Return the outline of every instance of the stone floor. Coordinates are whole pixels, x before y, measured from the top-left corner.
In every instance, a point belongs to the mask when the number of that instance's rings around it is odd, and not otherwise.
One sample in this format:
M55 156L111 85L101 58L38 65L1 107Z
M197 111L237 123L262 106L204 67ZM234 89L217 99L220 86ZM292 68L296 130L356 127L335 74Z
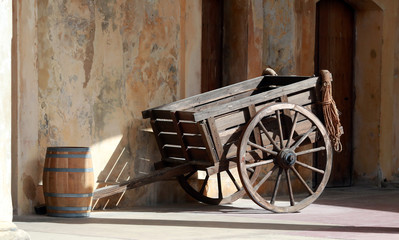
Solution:
M92 212L90 218L75 218L71 219L50 217L40 215L14 216L14 223L29 234L33 240L38 239L42 240L51 239L61 240L80 239L88 240L97 239L311 239L399 239L399 188L376 188L352 187L350 188L334 188L326 189L318 200L299 213L281 214L271 213L259 207L249 199L242 199L232 204L224 206L210 206L194 203L182 205L174 205L151 207L144 207L115 211L100 211Z

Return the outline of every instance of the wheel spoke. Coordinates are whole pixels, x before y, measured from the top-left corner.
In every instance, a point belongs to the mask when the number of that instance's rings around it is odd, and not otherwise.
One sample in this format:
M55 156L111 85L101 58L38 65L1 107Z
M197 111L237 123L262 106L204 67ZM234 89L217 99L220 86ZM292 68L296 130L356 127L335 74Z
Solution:
M278 176L276 182L275 181L275 186L273 192L272 197L270 201L270 204L274 204L275 200L275 199L277 195L278 188L281 180L282 172L283 169L281 168L279 168Z
M291 206L294 206L295 204L295 203L292 187L289 171L289 169L285 169L285 173L287 178L287 184L289 193L290 201Z
M287 148L291 146L290 145L292 140L293 135L295 131L296 126L298 117L298 112L295 112L294 121L293 119L293 124L288 140L286 146Z
M248 141L248 145L249 145L256 148L261 150L274 156L277 156L278 153L274 151L267 149L257 144L250 141Z
M202 196L203 195L205 188L209 179L209 175L207 174L205 178L201 188L199 192Z
M252 168L248 167L247 170L248 171L252 173L250 174L252 174L256 171ZM252 176L253 175L251 175L251 176Z
M247 164L246 167L247 169L250 168L258 166L266 165L272 163L273 163L274 160L273 159L269 159L269 160L262 161L250 164Z
M232 174L228 168L226 171L233 183L238 191L242 190L241 189L241 187L240 187Z
M322 170L308 165L302 162L298 161L296 161L296 165L297 164L301 166L316 172L321 173L319 174L323 174L326 173Z
M311 149L299 152L296 153L297 156L303 155L311 153L316 153L314 152L322 151L326 149L325 147L320 147L312 149Z
M265 127L261 121L257 124L259 124L265 134L268 139L277 150L280 151L281 149L272 138Z
M276 165L261 179L255 187L254 188L256 192L262 184L267 180L278 167Z
M302 184L306 187L307 191L312 195L314 194L313 190L311 189L310 188L305 181L301 176L297 170L292 166L290 168L298 178Z
M222 188L221 179L221 175L219 171L217 174L218 190L218 198L221 199L223 198Z
M312 126L312 128L311 128L303 135L302 136L292 147L290 147L291 150L295 150L308 136L308 135L316 129L316 126Z
M278 124L279 129L280 145L281 150L284 146L283 145L283 134L281 121L280 112L281 111L277 110L276 113Z

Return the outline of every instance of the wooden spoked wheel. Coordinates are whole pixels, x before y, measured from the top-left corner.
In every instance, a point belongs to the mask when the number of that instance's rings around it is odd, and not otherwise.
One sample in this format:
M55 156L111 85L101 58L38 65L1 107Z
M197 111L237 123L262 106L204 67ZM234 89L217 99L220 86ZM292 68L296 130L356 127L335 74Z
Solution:
M326 129L318 118L312 113L301 106L289 103L276 103L260 110L250 121L241 136L238 152L239 161L238 168L241 181L251 199L261 207L274 212L296 212L309 205L317 199L327 184L330 175L332 162L332 147ZM245 156L254 151L262 151L263 157L255 162L248 162ZM261 172L254 181L246 172L253 167L261 168Z
M200 170L191 172L178 177L177 179L184 190L195 199L203 203L211 205L228 204L240 199L246 192L241 183L237 167L234 163L235 166L216 173L208 173L210 172ZM246 174L249 182L254 181L257 177L260 171L260 168L252 168L247 170ZM246 158L254 160L247 160L254 163L257 155L252 154Z

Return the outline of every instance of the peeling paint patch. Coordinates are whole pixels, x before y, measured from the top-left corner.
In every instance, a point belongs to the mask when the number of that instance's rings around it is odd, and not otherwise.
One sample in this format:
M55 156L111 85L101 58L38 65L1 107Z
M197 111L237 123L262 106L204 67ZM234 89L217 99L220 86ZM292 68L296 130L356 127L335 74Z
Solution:
M96 27L95 26L95 12L94 3L90 1L89 5L90 15L90 23L88 37L88 42L86 46L85 57L84 62L85 80L84 85L83 83L83 88L86 88L88 83L90 79L90 76L93 64L94 50L94 40Z

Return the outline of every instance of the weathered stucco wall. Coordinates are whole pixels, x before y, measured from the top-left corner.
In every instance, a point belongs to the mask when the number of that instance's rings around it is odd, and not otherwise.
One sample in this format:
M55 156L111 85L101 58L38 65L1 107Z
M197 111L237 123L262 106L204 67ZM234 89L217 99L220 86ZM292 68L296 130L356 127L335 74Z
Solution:
M15 159L18 159L14 172L18 185L14 194L18 214L32 212L35 205L42 200L40 185L47 146L91 146L95 175L102 186L107 182L123 181L153 171L153 163L161 160L153 136L149 133L141 130L149 127L149 121L142 119L140 111L179 99L181 95L190 95L192 91L181 90L181 78L192 76L191 81L197 83L196 79L200 77L196 63L200 61L200 42L197 34L192 36L188 33L201 23L198 19L199 13L195 12L194 17L189 13L190 9L199 10L200 6L199 2L187 3L183 0L157 1L110 1L34 1L16 3L19 48L15 52L18 56L18 64L16 68L18 83L15 97L18 127L15 136ZM173 182L150 185L137 190L130 191L110 202L104 201L96 203L98 207L111 206L130 206L140 204L154 204L158 202L186 201L187 196ZM28 156L25 154L26 148L32 153ZM28 50L30 54L25 54L22 50ZM27 39L33 41L26 44Z
M11 49L12 27L12 1L0 1L0 31L3 35L0 39L0 110L1 108L0 117L0 193L0 226L4 222L11 222L12 220L11 182Z
M121 181L150 171L152 162L160 160L153 147L154 143L151 135L139 130L149 126L148 120L142 120L141 111L179 98L179 83L178 78L180 50L180 11L178 1L101 1L43 2L38 5L38 40L40 128L39 133L40 156L43 156L47 146L68 145L92 146L95 176L98 176L110 160L114 161L116 165L125 164L114 176L108 177L107 181ZM134 204L144 203L149 204L157 202L156 189L148 189L137 194L133 191L126 193L124 199L128 199ZM111 159L116 147L125 147L125 153L118 159ZM124 135L126 141L119 142ZM108 175L103 172L100 177Z

